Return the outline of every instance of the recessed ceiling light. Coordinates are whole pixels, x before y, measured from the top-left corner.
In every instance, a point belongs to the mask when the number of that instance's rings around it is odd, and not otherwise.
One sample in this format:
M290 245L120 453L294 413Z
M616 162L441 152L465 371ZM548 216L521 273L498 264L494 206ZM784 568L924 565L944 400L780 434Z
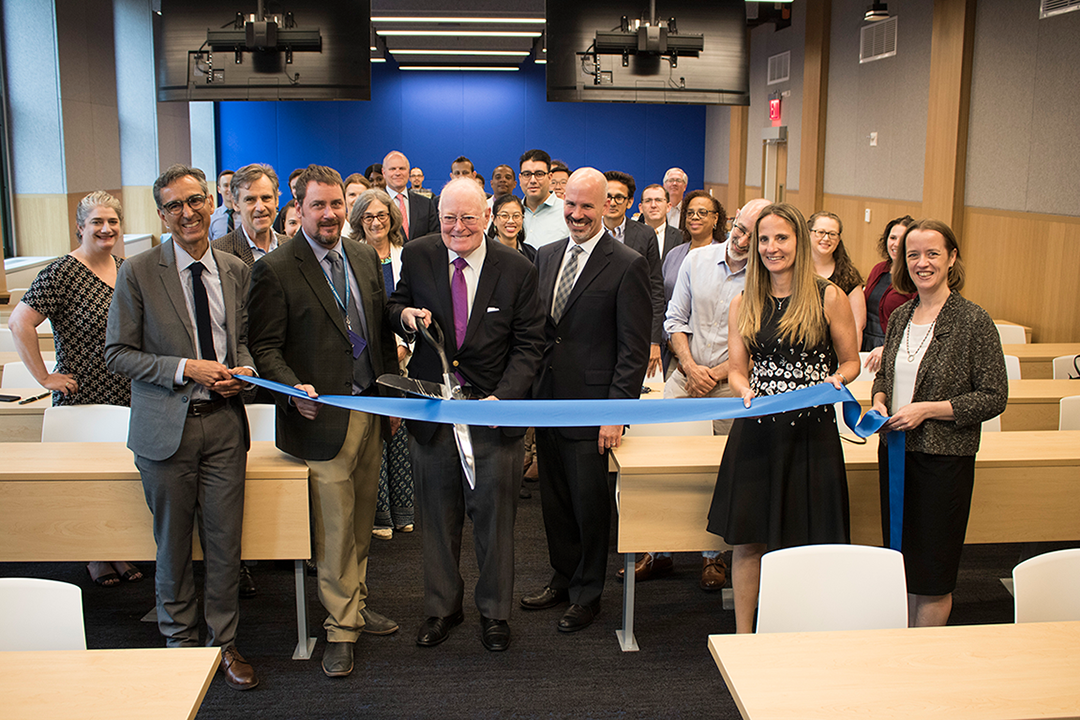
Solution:
M519 67L497 66L404 66L399 66L399 70L422 71L490 71L497 72L518 71Z
M386 37L394 36L401 37L494 37L517 38L535 38L541 36L542 32L518 31L466 31L444 30L378 30L376 34Z
M487 50L468 50L412 49L388 49L393 55L443 55L466 56L492 56L525 57L529 55L531 51L509 51Z
M381 16L372 18L372 22L395 23L438 23L503 24L537 24L541 25L546 22L545 18L535 18L467 17L421 17L399 16Z

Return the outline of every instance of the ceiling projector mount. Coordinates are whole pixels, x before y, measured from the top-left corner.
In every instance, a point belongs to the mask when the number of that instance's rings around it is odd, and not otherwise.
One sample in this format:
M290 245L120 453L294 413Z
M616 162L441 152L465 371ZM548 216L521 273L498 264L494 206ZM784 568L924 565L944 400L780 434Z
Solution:
M631 55L657 60L666 59L672 68L677 67L679 57L697 57L704 48L704 35L679 33L675 17L671 17L665 22L657 21L655 0L650 0L649 9L641 13L641 17L631 20L625 15L621 17L620 27L616 30L596 32L592 48L578 55L592 60L595 84L600 84L601 78L599 55L622 55L622 66L627 68Z

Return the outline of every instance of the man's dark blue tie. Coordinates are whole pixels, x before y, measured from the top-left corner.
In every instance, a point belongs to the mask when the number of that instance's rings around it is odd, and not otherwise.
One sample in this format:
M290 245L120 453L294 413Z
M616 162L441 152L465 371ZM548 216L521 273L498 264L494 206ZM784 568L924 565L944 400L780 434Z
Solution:
M196 327L200 352L204 360L218 361L214 345L210 312L207 292L200 276L206 267L200 262L195 262L190 265L196 321Z

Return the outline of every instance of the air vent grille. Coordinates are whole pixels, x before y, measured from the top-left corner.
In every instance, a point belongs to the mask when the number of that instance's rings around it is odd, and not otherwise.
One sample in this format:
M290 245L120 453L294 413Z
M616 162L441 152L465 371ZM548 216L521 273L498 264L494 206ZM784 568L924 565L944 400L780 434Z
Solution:
M860 57L860 64L890 57L897 55L897 24L898 18L894 16L886 20L872 23L861 28Z
M1068 12L1080 10L1080 0L1041 0L1040 5L1040 19L1043 19Z
M788 81L790 78L790 51L768 57L768 77L767 84L770 85Z

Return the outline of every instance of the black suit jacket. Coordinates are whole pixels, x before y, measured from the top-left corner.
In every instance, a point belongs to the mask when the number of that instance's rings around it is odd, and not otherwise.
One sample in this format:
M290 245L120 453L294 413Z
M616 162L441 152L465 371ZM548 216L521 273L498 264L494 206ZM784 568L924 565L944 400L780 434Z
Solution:
M401 323L401 311L408 307L427 308L445 335L444 351L453 367L480 396L493 395L501 399L520 399L528 396L539 365L542 351L544 315L537 290L537 270L523 255L491 239L485 239L486 255L477 284L464 342L457 348L450 288L450 254L439 234L432 234L406 244L403 250L401 275L388 304L390 321L395 330L403 335L409 333ZM423 341L417 340L408 367L410 377L441 383L443 370L436 352ZM438 426L434 423L409 421L410 432L417 442L428 443ZM521 436L525 428L503 428L508 436Z
M322 395L351 395L353 370L352 353L344 320L328 282L302 230L297 235L253 265L249 305L249 346L261 377L290 385L309 383ZM368 349L375 376L398 372L395 340L385 317L386 294L378 254L369 246L343 237L340 245L355 275L360 290L367 328ZM328 460L335 456L343 444L348 424L348 410L322 405L315 420L304 419L284 395L276 395L277 411L276 445L283 451L306 460Z
M653 230L645 225L627 220L625 225L624 236L624 244L642 254L648 262L652 314L651 319L651 342L658 345L662 343L663 333L663 322L666 310L663 287L662 264L660 255Z
M242 227L238 225L233 231L211 242L213 248L229 253L239 258L250 268L254 263L255 259ZM285 235L273 231L279 246L288 239Z
M572 290L560 321L556 323L550 314L558 274L570 239L547 244L539 249L537 258L541 303L546 312L545 334L546 338L545 353L535 385L535 396L539 398L634 399L639 397L649 358L651 301L648 263L641 254L626 247L605 232L590 256ZM562 437L574 440L597 440L599 427L559 428Z
M406 240L412 240L433 233L439 232L440 226L435 199L407 190L409 206L409 236Z
M662 255L662 259L666 257L669 252L677 246L686 241L682 231L666 223Z

